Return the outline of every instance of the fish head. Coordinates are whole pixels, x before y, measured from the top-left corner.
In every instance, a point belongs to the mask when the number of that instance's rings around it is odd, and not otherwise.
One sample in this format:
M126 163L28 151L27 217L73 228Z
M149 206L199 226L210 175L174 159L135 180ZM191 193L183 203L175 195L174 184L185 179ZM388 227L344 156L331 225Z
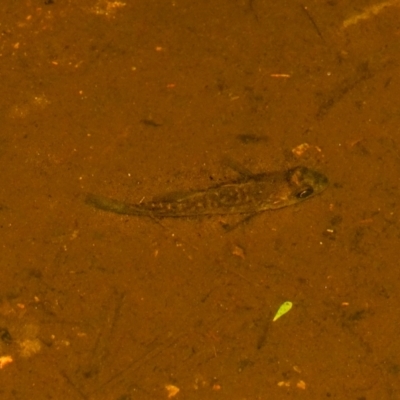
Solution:
M294 203L299 201L304 200L313 196L320 193L326 189L328 185L328 180L326 176L321 173L303 166L299 166L291 169L287 171L287 180L291 189L290 192L290 196Z

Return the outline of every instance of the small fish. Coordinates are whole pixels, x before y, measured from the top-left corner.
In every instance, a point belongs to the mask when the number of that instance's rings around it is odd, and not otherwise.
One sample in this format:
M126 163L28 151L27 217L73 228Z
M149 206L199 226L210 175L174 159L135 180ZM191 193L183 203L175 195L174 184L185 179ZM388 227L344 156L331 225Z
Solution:
M243 177L237 181L220 184L207 189L180 193L172 193L155 198L151 201L135 204L131 204L89 193L86 198L86 203L99 209L120 214L161 218L197 217L201 216L239 214L253 215L266 210L277 209L301 202L323 191L328 186L328 180L322 173L300 166L284 171L255 174Z

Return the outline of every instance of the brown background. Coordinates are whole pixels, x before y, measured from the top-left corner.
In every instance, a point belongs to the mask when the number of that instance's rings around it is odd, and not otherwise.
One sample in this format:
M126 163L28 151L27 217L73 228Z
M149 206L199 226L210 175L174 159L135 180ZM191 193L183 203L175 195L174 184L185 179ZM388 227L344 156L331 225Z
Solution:
M180 389L176 399L349 399L353 400L398 399L400 386L399 302L400 298L399 245L400 47L399 2L346 1L179 0L165 1L45 0L5 2L0 6L1 127L0 132L0 357L0 399L119 400L168 398L168 384ZM182 219L155 221L106 213L86 206L84 193L91 192L135 203L167 191L203 188L232 178L236 175L221 161L228 156L255 172L285 169L302 163L329 176L330 186L322 195L293 207L264 213L228 234L221 227L227 218ZM270 322L281 303L292 300L293 310L276 322ZM296 156L292 150L307 142L310 148Z

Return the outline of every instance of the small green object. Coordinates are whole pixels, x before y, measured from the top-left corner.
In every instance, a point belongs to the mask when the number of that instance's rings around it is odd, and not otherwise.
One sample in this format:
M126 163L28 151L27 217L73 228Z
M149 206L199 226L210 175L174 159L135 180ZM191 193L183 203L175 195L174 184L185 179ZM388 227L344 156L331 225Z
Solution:
M288 312L292 307L292 302L288 301L287 301L283 303L279 308L273 319L273 321L275 321Z

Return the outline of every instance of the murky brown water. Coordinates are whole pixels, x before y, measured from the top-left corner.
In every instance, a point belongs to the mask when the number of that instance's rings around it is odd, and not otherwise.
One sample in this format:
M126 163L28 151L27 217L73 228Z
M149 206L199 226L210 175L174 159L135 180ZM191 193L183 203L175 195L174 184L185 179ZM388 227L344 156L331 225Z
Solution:
M2 82L0 148L1 187L0 198L1 269L0 274L0 399L118 400L177 399L398 399L400 395L400 346L399 333L400 269L398 265L399 221L400 121L399 102L400 38L398 1L321 2L297 3L253 0L191 1L43 1L5 2L0 7L1 36L0 53ZM231 158L256 173L302 165L324 172L332 184L323 194L298 205L264 213L228 233L222 227L239 221L230 216L156 221L104 213L83 204L88 191L138 204L159 193L212 186L236 176L221 160ZM294 307L278 321L271 320L284 301L291 301Z

